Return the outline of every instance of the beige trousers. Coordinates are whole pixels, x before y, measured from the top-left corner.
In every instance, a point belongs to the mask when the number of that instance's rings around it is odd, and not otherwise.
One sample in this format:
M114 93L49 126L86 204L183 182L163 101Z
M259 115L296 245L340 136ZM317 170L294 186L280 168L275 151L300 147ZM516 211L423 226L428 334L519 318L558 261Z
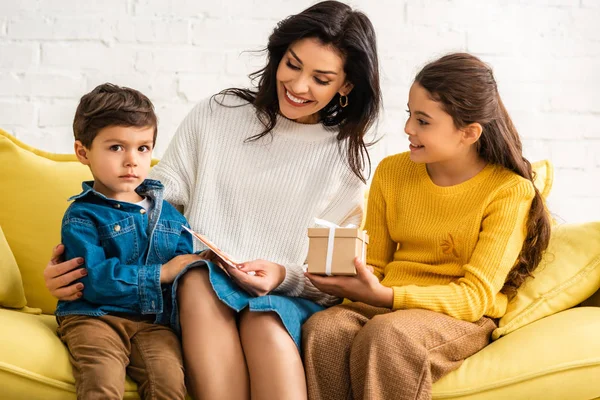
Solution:
M178 337L169 327L152 323L143 317L135 318L107 315L100 317L93 317L77 315L59 317L58 335L68 347L76 384L77 398L86 400L105 399L123 399L126 372L138 385L138 391L142 399L184 399L186 393L181 348Z
M395 311L385 308L372 307L363 303L353 303L333 307L313 315L303 326L303 348L309 398L315 400L375 399L388 400L419 400L430 399L432 383L459 367L463 360L479 351L489 343L491 332L497 327L492 319L485 317L473 323L459 320L443 314L421 309L400 310Z

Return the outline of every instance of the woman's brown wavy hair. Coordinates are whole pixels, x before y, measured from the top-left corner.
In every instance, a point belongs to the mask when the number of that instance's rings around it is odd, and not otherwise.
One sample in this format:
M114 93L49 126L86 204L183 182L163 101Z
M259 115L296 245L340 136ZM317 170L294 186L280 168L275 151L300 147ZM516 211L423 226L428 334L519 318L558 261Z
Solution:
M335 95L329 103L319 111L320 121L324 126L334 126L339 128L338 143L346 143L347 162L354 174L366 183L365 170L370 170L370 159L367 148L371 143L365 143L365 134L376 121L381 107L381 94L375 30L369 18L364 14L339 1L330 0L317 3L298 14L292 15L279 22L269 37L266 49L267 63L265 67L251 74L250 78L258 83L256 89L230 88L219 93L238 96L254 105L259 119L265 127L262 132L247 139L249 141L257 140L266 135L274 129L279 111L276 75L279 64L289 47L300 39L316 38L324 45L330 45L342 55L345 61L344 68L347 81L354 85L349 95L347 107L341 107L339 94Z
M417 74L415 81L428 91L432 99L439 102L447 113L452 116L455 126L460 129L474 122L481 124L483 130L477 145L478 154L490 164L500 165L533 182L535 176L529 161L523 157L521 139L500 97L495 79L491 68L475 56L465 53L452 53L428 64ZM529 213L527 225L527 235L520 254L516 263L507 276L502 292L512 297L518 288L532 273L538 265L549 242L551 227L549 216L540 193L534 185L535 195Z

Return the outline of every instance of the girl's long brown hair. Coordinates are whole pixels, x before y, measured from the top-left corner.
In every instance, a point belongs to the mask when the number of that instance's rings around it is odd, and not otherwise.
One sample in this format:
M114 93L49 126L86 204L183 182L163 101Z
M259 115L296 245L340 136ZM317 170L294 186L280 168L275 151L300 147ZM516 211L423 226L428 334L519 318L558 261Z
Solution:
M522 154L522 144L518 133L500 97L492 69L475 56L465 53L453 53L445 56L427 65L417 74L415 81L428 91L433 99L441 103L445 111L452 116L455 126L460 129L474 122L482 124L483 130L477 145L478 154L488 163L500 165L533 182L535 176L530 163ZM527 235L520 254L516 263L507 276L502 292L512 297L527 277L531 276L540 261L549 241L551 229L551 223L543 199L535 186L535 195L529 213L527 225Z

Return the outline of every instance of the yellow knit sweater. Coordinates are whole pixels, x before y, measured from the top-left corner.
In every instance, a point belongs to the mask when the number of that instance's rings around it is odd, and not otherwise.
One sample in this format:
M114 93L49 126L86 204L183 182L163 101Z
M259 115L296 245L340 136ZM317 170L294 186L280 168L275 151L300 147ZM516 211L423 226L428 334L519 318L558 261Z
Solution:
M411 162L408 152L385 158L376 170L370 190L366 226L370 239L366 262L375 267L375 272L383 285L394 288L393 309L421 308L443 313L462 320L475 321L485 315L494 318L503 316L507 306L507 297L500 292L508 273L515 264L525 239L527 218L534 194L533 183L502 167L487 165L478 175L463 183L448 187L434 185L427 172L426 165Z

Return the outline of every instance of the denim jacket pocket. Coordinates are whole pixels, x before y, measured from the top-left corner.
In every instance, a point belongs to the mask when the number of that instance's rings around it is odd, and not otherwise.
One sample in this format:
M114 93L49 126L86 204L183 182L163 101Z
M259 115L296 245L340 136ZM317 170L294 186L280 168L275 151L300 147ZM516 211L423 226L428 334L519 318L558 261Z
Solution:
M174 220L160 220L157 224L154 232L153 247L155 255L162 264L166 263L175 255L182 229L182 222Z
M100 242L106 253L125 261L127 263L134 263L139 257L139 246L134 217L130 216L124 219L116 221L98 228Z

